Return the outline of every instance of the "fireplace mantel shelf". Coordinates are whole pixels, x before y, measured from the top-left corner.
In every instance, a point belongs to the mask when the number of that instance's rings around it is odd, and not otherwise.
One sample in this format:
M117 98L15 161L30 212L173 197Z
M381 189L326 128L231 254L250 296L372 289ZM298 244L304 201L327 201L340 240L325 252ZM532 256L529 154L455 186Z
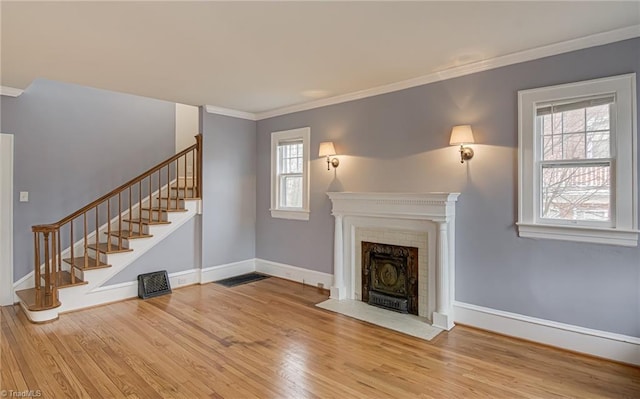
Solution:
M354 274L354 256L356 245L354 232L357 227L377 227L397 230L430 231L438 237L427 250L436 252L435 268L436 282L434 288L436 292L435 309L429 317L435 326L448 330L453 327L452 305L454 296L455 244L455 205L460 193L384 193L362 192L327 192L332 202L332 214L335 218L334 247L334 283L331 289L331 299L355 299Z

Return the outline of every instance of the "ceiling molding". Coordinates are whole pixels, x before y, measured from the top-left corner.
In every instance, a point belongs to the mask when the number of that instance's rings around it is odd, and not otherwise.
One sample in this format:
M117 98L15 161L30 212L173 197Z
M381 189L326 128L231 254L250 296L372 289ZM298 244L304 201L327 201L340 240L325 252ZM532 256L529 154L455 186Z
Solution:
M233 117L248 120L257 121L256 114L248 112L225 108L209 105L205 105L205 109L207 113Z
M13 97L17 97L21 95L24 91L25 90L4 86L0 86L0 95Z
M253 114L254 120L261 120L273 117L361 99L458 77L546 57L629 39L640 37L640 25L634 25L628 27L544 46L473 63L441 71L415 78L373 88L328 98L285 107ZM226 110L237 113L241 111Z

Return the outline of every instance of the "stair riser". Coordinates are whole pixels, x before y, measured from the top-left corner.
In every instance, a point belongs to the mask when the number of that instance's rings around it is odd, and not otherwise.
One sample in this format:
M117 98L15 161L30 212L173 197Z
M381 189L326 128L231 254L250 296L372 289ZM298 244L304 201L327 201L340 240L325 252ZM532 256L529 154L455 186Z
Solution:
M142 218L157 220L167 221L167 213L162 211L156 211L142 210Z
M148 234L149 228L148 230L148 225L135 223L128 222L125 224L128 224L128 229L133 232L138 233Z
M169 208L178 208L182 209L185 205L185 201L182 199L171 199L167 200L166 198L161 198L163 199L157 199L154 204L154 207L162 208L166 208L168 204Z

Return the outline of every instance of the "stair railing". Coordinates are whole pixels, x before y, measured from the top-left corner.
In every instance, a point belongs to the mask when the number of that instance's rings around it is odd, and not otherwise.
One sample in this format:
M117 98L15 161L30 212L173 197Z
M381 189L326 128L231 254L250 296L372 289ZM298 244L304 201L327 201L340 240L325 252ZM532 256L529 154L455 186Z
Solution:
M63 258L62 248L68 247L69 258L64 259L69 265L68 283L75 284L77 279L74 269L87 269L105 266L100 260L99 248L107 252L122 247L122 241L128 237L143 236L146 219L151 220L160 220L162 214L161 210L180 210L182 201L189 198L202 198L202 134L195 136L196 143L150 169L55 223L51 224L31 226L34 234L35 292L35 304L29 310L45 310L59 306L58 289L64 277L62 268ZM100 225L106 223L106 242L100 247ZM75 247L77 242L81 242L82 256L77 256ZM95 259L88 257L89 249L95 250ZM155 194L158 206L153 208L153 198ZM124 223L128 223L129 228L126 232L122 229ZM117 237L117 244L112 242L112 237ZM143 219L143 212L147 212L148 217ZM123 213L128 214L128 219L123 219ZM143 210L143 204L146 200L147 206ZM113 220L112 213L118 214Z

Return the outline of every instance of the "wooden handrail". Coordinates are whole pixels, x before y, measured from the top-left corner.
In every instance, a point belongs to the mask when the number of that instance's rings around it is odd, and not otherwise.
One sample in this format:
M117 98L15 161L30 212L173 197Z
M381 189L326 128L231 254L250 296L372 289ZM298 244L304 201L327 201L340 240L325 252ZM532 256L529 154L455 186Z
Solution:
M200 157L201 149L201 134L196 136L196 144L189 147L176 154L170 158L155 166L133 179L125 183L94 201L75 212L67 216L56 223L47 225L32 226L34 232L36 227L45 226L61 226L101 204L105 201L119 192L122 192L130 186L146 178L165 166L194 150L198 150L198 157ZM200 168L198 168L199 182L200 182L201 173Z
M123 239L145 237L144 224L161 221L162 212L177 210L181 207L180 202L188 198L201 198L202 170L202 135L198 134L195 144L181 151L55 223L31 226L34 234L36 305L30 304L30 310L42 310L51 308L59 305L57 289L62 278L69 278L72 285L76 283L75 271L88 268L105 266L98 252L122 251ZM74 220L80 223L82 252L78 259L74 249L76 242L74 231ZM95 217L95 243L89 243L88 224L88 213ZM62 266L63 260L62 241L63 237L69 244L70 259L65 257L64 262L69 264L69 276ZM107 242L100 243L100 222L106 219ZM133 214L133 189L138 190L135 196L138 201L137 215ZM125 207L128 211L129 219L123 219L123 198L126 202ZM158 189L157 205L153 204L154 184ZM88 256L88 248L96 252L95 259ZM118 217L111 221L111 211L117 211ZM163 168L166 168L166 186L163 183ZM190 157L192 169L188 174L188 161ZM147 201L148 194L148 208L143 208L143 200ZM147 212L148 221L143 219L143 212ZM128 223L128 230L123 230L123 223ZM117 237L117 241L112 243L112 237ZM177 190L176 195L172 196L172 190ZM162 194L165 186L166 197ZM143 191L148 191L147 195L143 195ZM190 178L191 184L187 183Z

